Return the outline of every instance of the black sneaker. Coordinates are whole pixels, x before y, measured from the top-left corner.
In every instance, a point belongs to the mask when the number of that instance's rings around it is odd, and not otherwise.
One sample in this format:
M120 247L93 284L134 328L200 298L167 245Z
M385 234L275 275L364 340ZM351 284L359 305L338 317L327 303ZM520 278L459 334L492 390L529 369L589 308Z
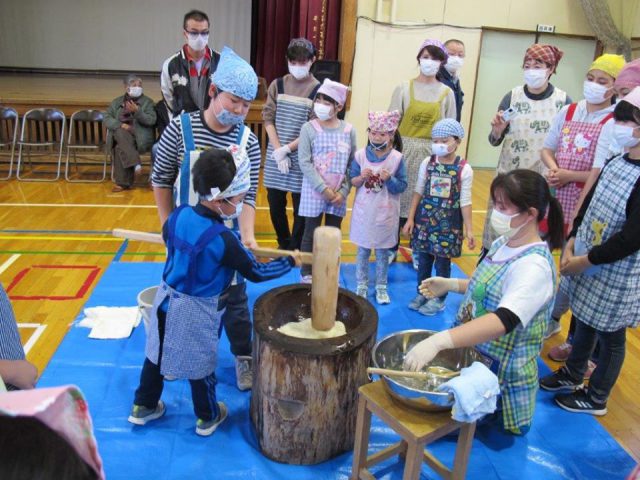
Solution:
M555 398L555 402L563 409L571 412L580 413L585 413L597 416L604 416L607 412L606 403L597 403L590 399L585 389L579 389L572 393L556 395Z
M564 366L555 371L555 372L540 379L539 383L541 388L548 391L563 391L572 392L583 386L583 381L577 382L569 375L567 368Z

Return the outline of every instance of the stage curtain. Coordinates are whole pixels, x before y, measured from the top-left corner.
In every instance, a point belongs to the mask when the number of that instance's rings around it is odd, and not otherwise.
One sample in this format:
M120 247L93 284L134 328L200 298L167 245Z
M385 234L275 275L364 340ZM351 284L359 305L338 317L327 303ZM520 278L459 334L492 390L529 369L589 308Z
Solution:
M298 37L305 37L314 43L318 52L317 59L337 60L340 29L341 5L343 0L258 0L257 5L257 25L255 67L258 74L266 79L268 84L274 79L287 73L287 66L285 58L286 49L291 38Z

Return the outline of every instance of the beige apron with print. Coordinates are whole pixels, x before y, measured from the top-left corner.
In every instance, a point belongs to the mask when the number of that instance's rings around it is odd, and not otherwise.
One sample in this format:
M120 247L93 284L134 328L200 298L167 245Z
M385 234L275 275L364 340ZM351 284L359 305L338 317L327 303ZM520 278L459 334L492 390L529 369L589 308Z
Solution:
M505 135L497 167L497 174L505 173L518 169L527 169L545 175L547 169L541 161L541 151L546 137L554 117L564 106L566 102L566 93L556 88L549 98L542 100L532 100L527 97L522 86L518 86L512 90L510 107L514 108L518 113L510 122L509 132ZM493 231L490 225L490 218L493 207L491 199L489 199L483 234L483 248L488 250L497 236Z

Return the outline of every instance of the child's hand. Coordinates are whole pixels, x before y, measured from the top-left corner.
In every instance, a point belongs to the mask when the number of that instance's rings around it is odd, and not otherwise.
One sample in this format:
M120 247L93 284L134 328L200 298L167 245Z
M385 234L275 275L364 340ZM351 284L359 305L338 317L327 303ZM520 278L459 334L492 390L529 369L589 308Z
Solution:
M561 269L564 268L565 264L569 262L574 256L575 237L571 237L568 241L562 253L560 261L560 265Z
M364 168L366 169L362 170L361 175L364 179L369 179L373 174L373 173L372 169L368 168Z
M390 172L387 170L386 169L382 169L380 172L380 179L384 182L386 182L391 176Z
M581 255L579 256L572 256L569 260L565 259L561 268L561 274L564 276L568 276L579 275L592 266L591 262L588 259L588 255Z
M337 206L341 205L341 204L345 199L341 193L336 192L334 195L334 197L332 201L331 199L331 203Z
M406 223L405 224L402 229L402 234L408 237L410 237L414 227L414 221L411 219L407 219Z
M294 260L295 262L295 266L300 267L302 264L302 257L301 252L297 249L296 249L292 252L291 256Z
M325 188L325 190L323 190L322 195L325 201L330 202L332 202L333 201L336 194L333 190L329 188Z
M457 279L438 277L431 277L422 282L419 287L419 292L427 298L435 298L440 297L451 291L458 291L458 283Z
M470 250L474 250L475 246L475 239L472 233L468 233L465 235L467 242L468 247Z

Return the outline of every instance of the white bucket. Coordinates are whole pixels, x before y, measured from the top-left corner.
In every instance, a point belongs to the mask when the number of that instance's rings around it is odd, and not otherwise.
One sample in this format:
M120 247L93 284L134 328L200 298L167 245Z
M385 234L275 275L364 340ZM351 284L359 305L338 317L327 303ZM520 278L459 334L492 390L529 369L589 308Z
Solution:
M138 294L137 299L138 307L144 324L145 332L148 332L150 319L151 311L155 297L157 292L158 286L154 286L145 289Z

